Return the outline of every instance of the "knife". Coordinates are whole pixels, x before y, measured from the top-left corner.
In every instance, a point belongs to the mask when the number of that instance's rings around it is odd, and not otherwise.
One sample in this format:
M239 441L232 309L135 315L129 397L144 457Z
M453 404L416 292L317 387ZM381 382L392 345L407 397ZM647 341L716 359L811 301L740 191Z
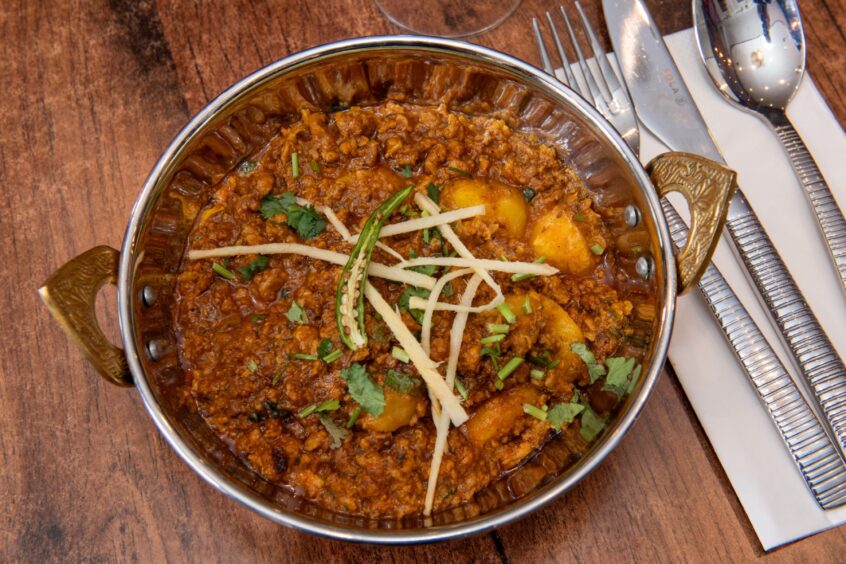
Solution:
M822 423L838 447L842 457L846 458L846 368L815 316L742 191L738 188L730 203L726 227L735 251L770 318L791 355L793 362L812 392L822 413ZM603 8L609 32L624 78L640 119L646 127L671 149L699 154L721 163L725 162L668 51L659 30L642 0L603 0Z

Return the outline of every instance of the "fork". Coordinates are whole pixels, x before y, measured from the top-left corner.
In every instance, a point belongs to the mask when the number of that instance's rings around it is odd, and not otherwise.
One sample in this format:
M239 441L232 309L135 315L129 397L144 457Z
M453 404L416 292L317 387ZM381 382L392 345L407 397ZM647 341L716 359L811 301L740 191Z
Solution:
M699 287L749 380L779 431L808 488L823 509L829 509L846 504L846 465L809 405L759 329L717 268L711 263L699 283ZM635 109L627 92L608 61L606 54L580 4L577 0L575 4L595 62L592 66L586 61L566 11L559 6L582 77L580 82L572 71L552 15L546 11L546 19L563 67L563 78L557 77L536 17L532 19L534 34L544 70L578 93L596 108L615 128L635 153L640 154L640 135ZM662 199L661 203L674 245L678 248L682 247L688 235L688 227L667 199Z

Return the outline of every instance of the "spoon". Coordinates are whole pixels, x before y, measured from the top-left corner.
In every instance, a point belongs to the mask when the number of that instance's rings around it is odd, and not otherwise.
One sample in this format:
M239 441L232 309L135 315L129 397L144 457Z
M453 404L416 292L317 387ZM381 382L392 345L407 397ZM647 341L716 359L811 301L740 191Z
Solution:
M709 75L721 93L730 101L742 108L755 113L771 125L786 151L814 212L842 285L846 290L846 221L816 163L784 112L799 86L805 70L805 45L803 28L796 0L693 0L693 7L697 43Z

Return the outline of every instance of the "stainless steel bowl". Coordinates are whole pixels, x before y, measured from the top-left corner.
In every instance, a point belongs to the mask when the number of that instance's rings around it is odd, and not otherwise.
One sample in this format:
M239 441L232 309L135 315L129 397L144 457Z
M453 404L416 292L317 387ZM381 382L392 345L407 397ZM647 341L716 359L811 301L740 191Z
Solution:
M98 370L114 384L135 385L160 432L190 466L217 489L269 519L311 533L344 540L397 544L443 540L479 533L519 519L571 488L592 470L614 449L642 410L664 363L672 326L678 289L677 268L699 268L693 263L676 267L668 233L650 176L614 129L584 99L533 67L507 55L471 44L434 38L391 36L341 41L301 52L269 65L235 84L202 109L178 134L155 165L134 206L120 253L108 247L97 247L63 265L40 289L43 298L69 335ZM183 382L171 320L173 282L190 228L200 208L207 202L211 186L278 130L279 125L305 108L319 109L377 102L388 98L426 104L446 104L449 108L500 116L513 127L531 129L551 142L598 200L639 220L630 229L644 238L649 248L642 258L659 300L642 380L600 439L574 464L552 471L520 499L509 501L492 489L458 510L436 516L431 520L380 521L329 513L261 479L232 454L191 409L181 404L173 390ZM108 344L98 327L93 312L94 297L104 282L116 280L123 351ZM678 155L664 160L664 174L676 188L719 175L708 164ZM699 247L714 248L702 236ZM698 251L700 266L708 258Z

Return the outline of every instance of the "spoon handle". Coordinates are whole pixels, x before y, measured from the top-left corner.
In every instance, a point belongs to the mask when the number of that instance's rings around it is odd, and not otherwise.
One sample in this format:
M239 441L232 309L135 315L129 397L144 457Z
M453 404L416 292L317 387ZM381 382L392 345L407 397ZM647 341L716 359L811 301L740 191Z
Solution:
M813 209L840 279L841 286L846 290L846 221L831 191L812 156L784 112L768 112L766 116L786 151Z
M778 430L805 482L822 509L830 509L846 504L846 467L840 453L816 417L813 411L758 327L716 266L712 262L699 282L699 287L709 307L716 318L745 373ZM688 237L688 227L666 198L661 201L673 241L679 249Z
M822 411L824 424L835 439L842 453L846 453L846 367L803 296L757 216L748 204L739 188L733 199L726 225L740 259L776 325L782 338L789 349L800 373L807 383Z

